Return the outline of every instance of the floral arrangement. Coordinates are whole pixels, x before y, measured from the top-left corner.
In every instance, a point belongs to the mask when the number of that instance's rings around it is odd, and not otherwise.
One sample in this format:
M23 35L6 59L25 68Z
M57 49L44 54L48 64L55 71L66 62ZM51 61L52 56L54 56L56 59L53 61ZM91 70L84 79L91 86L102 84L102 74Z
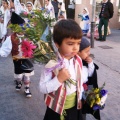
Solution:
M24 34L24 38L26 38L29 40L27 41L32 41L37 47L34 49L32 53L33 53L33 59L38 62L43 63L47 63L49 60L57 58L56 57L56 56L52 47L51 33L50 28L53 23L56 20L52 18L50 18L49 14L47 15L46 11L42 10L36 10L35 9L34 14L33 13L31 18L30 15L25 12L21 13L21 17L22 17L26 19L27 17L28 21L28 22L25 23L20 25L14 24L10 24L8 27L12 29L12 31L18 33L22 33ZM46 33L45 31L47 31L47 35Z
M26 11L22 11L20 14L20 16L24 18L28 18L28 16L31 15L26 12Z
M23 57L28 58L32 58L33 56L33 50L37 47L31 42L33 41L29 41L25 40L27 41L23 40L21 44L21 48L23 56Z
M105 83L101 86L103 87L97 88L88 89L86 84L83 85L84 89L85 87L84 95L83 96L85 97L83 97L87 103L92 109L93 107L93 110L99 110L97 109L102 110L105 106L105 102L107 98L107 95L108 91L104 89Z

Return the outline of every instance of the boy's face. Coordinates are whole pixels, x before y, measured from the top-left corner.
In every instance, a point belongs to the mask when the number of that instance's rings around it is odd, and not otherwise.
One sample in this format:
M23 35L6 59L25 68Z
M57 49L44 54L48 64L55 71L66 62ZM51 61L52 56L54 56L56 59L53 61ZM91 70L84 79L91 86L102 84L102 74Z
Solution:
M85 60L89 57L90 53L90 46L86 48L80 52L78 52L78 55L82 58L80 59Z
M78 53L81 40L82 39L77 39L65 38L62 42L62 44L60 45L56 44L56 46L57 46L62 57L67 58L65 59L69 59L73 57Z

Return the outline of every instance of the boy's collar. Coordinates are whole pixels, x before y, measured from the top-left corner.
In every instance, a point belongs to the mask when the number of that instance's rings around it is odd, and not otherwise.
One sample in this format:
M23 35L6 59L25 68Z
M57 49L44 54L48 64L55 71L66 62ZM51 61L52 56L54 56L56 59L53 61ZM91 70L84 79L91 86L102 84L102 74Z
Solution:
M64 60L69 61L73 60L75 58L73 57L72 57L69 59L64 58Z

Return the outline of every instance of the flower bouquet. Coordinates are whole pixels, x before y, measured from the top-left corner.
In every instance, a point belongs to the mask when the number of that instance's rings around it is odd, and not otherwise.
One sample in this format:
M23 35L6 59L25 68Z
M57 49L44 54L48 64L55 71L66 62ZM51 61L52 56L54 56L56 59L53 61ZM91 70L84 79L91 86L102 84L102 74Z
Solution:
M55 59L56 57L56 56L52 47L51 33L50 28L53 21L54 23L54 19L50 18L48 14L47 18L45 15L46 14L44 10L35 10L34 13L33 17L31 17L27 14L24 14L25 16L23 17L27 17L29 22L27 22L23 24L19 25L15 24L11 24L10 23L9 28L11 28L13 32L19 33L23 33L24 34L24 38L27 38L28 41L32 41L37 47L33 50L33 59L38 62L42 63L46 63L51 59ZM26 45L28 46L28 44L23 44ZM22 12L21 15L23 15L23 14ZM25 49L25 46L24 47Z
M32 58L33 56L33 52L36 47L33 43L32 41L23 40L21 44L22 55L26 58Z
M94 111L98 110L102 110L105 106L105 102L107 98L107 95L108 91L104 89L105 83L101 86L103 87L97 88L88 89L86 85L83 86L85 86L85 90L83 96L83 97L87 103L91 108L93 108Z
M22 11L20 14L21 17L24 18L29 18L27 17L31 15L26 12L27 11Z
M18 54L13 56L14 61L15 60L20 59L24 59L33 58L33 53L35 52L32 52L36 49L36 45L31 41L26 39L22 39L19 44Z

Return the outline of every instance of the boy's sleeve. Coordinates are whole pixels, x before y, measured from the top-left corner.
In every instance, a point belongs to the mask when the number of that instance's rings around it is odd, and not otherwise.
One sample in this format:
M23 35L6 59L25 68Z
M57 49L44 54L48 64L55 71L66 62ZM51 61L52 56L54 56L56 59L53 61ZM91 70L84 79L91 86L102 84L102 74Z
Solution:
M52 78L52 72L50 72L46 73L45 70L45 68L41 73L39 85L40 91L45 94L56 91L62 84L59 82L57 76L56 76Z
M83 72L84 68L82 63L81 75L81 80L80 89L81 87L79 99L82 100L83 92L84 91L83 84L85 81L84 82L83 77L84 73Z
M79 99L82 100L83 92L84 92L83 85L82 83L81 85L81 89Z
M7 37L5 41L3 43L0 49L0 56L3 57L7 57L10 53L12 49L12 45L11 38L10 36L8 37Z

